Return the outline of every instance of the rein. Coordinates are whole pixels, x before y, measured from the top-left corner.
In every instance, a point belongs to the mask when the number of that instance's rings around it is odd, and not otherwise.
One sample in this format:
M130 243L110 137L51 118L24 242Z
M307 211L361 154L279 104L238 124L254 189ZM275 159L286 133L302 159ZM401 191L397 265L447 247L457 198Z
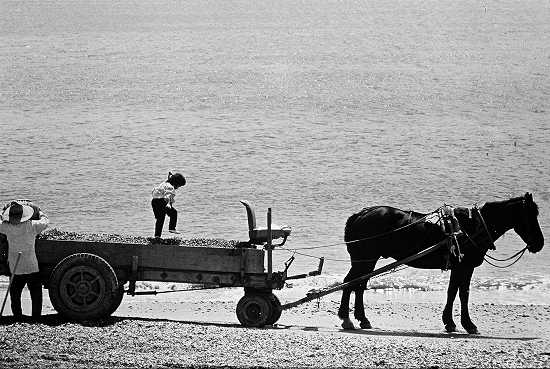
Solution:
M527 249L527 247L524 248L512 256L506 259L501 260L493 258L487 255L490 258L494 260L503 261L509 260L517 256L516 260L507 265L501 266L494 264L485 258L484 257L484 261L488 263L490 265L497 268L506 268L511 266L518 262L524 254Z
M517 252L513 255L504 259L498 259L486 254L484 256L484 261L490 265L497 268L506 268L511 266L518 262L524 254L528 248L526 247L521 250ZM488 236L491 243L492 249L495 250L496 248L494 245L494 240L484 219L479 208L478 209L477 204L474 208L478 215L482 223L484 229ZM503 262L511 260L515 258L517 259L509 264L502 266L497 265L489 261L488 258L494 261ZM472 243L479 248L480 248L470 235L464 232Z

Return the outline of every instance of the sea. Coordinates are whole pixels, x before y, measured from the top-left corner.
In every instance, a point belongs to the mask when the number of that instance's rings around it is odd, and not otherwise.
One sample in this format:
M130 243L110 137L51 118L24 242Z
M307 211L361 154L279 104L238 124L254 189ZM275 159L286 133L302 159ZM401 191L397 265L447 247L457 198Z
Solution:
M427 213L445 204L470 207L531 193L540 210L539 221L546 239L550 238L550 5L547 0L296 0L16 1L0 0L0 203L16 198L31 199L48 214L52 227L63 231L153 236L154 219L150 203L152 187L166 180L169 171L183 173L188 183L176 193L181 238L248 239L247 215L240 199L252 203L259 225L266 225L268 208L275 224L292 226L292 233L285 245L274 250L274 270L283 270L285 261L294 256L289 275L316 270L320 257L326 258L321 276L292 281L284 290L304 292L338 284L349 270L349 259L342 239L347 217L367 206L386 205ZM485 263L475 270L471 288L474 302L550 305L550 247L536 254L527 253L514 265L500 269ZM392 299L423 302L433 297L443 303L449 272L406 268L369 281L369 292ZM512 230L497 241L493 257L506 258L526 246Z

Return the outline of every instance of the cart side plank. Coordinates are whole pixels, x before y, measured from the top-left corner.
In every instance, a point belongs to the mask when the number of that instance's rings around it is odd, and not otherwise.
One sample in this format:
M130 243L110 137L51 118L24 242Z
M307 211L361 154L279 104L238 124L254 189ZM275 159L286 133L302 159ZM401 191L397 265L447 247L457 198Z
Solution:
M65 257L77 253L92 253L104 258L114 269L123 268L131 268L133 256L138 256L138 269L144 268L148 269L213 272L242 273L264 273L264 250L252 249L197 247L190 247L170 245L151 245L78 241L52 240L45 240L39 239L36 243L37 258L40 264L54 266Z

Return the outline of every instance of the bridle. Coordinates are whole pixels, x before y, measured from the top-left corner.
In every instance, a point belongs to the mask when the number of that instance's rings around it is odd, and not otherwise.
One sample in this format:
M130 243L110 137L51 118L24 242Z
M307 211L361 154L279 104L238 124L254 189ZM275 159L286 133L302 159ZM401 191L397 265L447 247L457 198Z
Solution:
M519 261L525 252L528 248L528 245L521 250L517 252L513 255L507 258L503 259L499 259L492 257L489 255L484 255L488 258L484 257L485 262L495 267L500 268L505 268L511 266ZM480 210L477 205L473 208L478 214L484 229L490 241L490 245L489 249L497 249L494 245L494 239ZM487 258L501 262L508 261L516 258L514 261L507 265L503 266L496 265L489 261ZM525 196L520 199L522 207L522 211L525 211L526 204L526 200ZM528 222L524 222L527 229L527 233L530 234L529 230L530 226L529 226ZM476 245L472 238L468 235L467 235L471 242Z

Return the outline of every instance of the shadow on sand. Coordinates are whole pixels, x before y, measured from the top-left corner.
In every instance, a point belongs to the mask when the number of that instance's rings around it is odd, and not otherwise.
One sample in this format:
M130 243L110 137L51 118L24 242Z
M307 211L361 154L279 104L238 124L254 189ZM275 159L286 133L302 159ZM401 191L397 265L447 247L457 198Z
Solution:
M237 323L208 322L158 318L130 317L121 317L113 316L106 318L94 320L78 321L72 321L64 318L57 314L49 314L41 316L38 320L26 316L21 319L14 319L13 316L6 316L0 317L0 326L4 326L21 323L34 324L41 324L53 327L68 324L76 324L87 327L108 327L124 321L158 322L187 324L244 329L249 329L296 330L318 332L335 332L345 334L375 336L404 337L432 338L451 339L482 339L499 340L522 341L529 341L538 339L538 337L518 337L479 335L457 332L452 333L442 332L428 332L401 330L362 329L346 330L335 327L327 327L305 326L276 324L273 326L268 326L261 328L246 328Z
M477 334L472 334L457 332L450 333L446 332L428 332L404 330L383 330L374 328L372 329L365 329L345 330L337 327L331 328L324 328L309 326L292 326L278 325L277 328L291 329L295 330L329 332L329 331L338 332L345 334L374 336L407 337L430 338L453 339L483 339L500 340L523 341L529 341L538 339L538 337L525 337L493 336Z
M81 321L71 320L64 318L58 314L48 314L46 315L42 315L39 319L35 319L29 316L22 316L24 318L16 319L12 316L4 316L0 317L0 326L4 326L16 324L40 324L54 327L66 324L74 324L89 327L109 327L121 322L128 321L157 322L191 324L205 326L231 327L234 328L245 328L237 323L223 323L217 322L213 323L207 322L181 320L161 318L127 317L123 317L113 316L106 318L91 320L85 320Z

